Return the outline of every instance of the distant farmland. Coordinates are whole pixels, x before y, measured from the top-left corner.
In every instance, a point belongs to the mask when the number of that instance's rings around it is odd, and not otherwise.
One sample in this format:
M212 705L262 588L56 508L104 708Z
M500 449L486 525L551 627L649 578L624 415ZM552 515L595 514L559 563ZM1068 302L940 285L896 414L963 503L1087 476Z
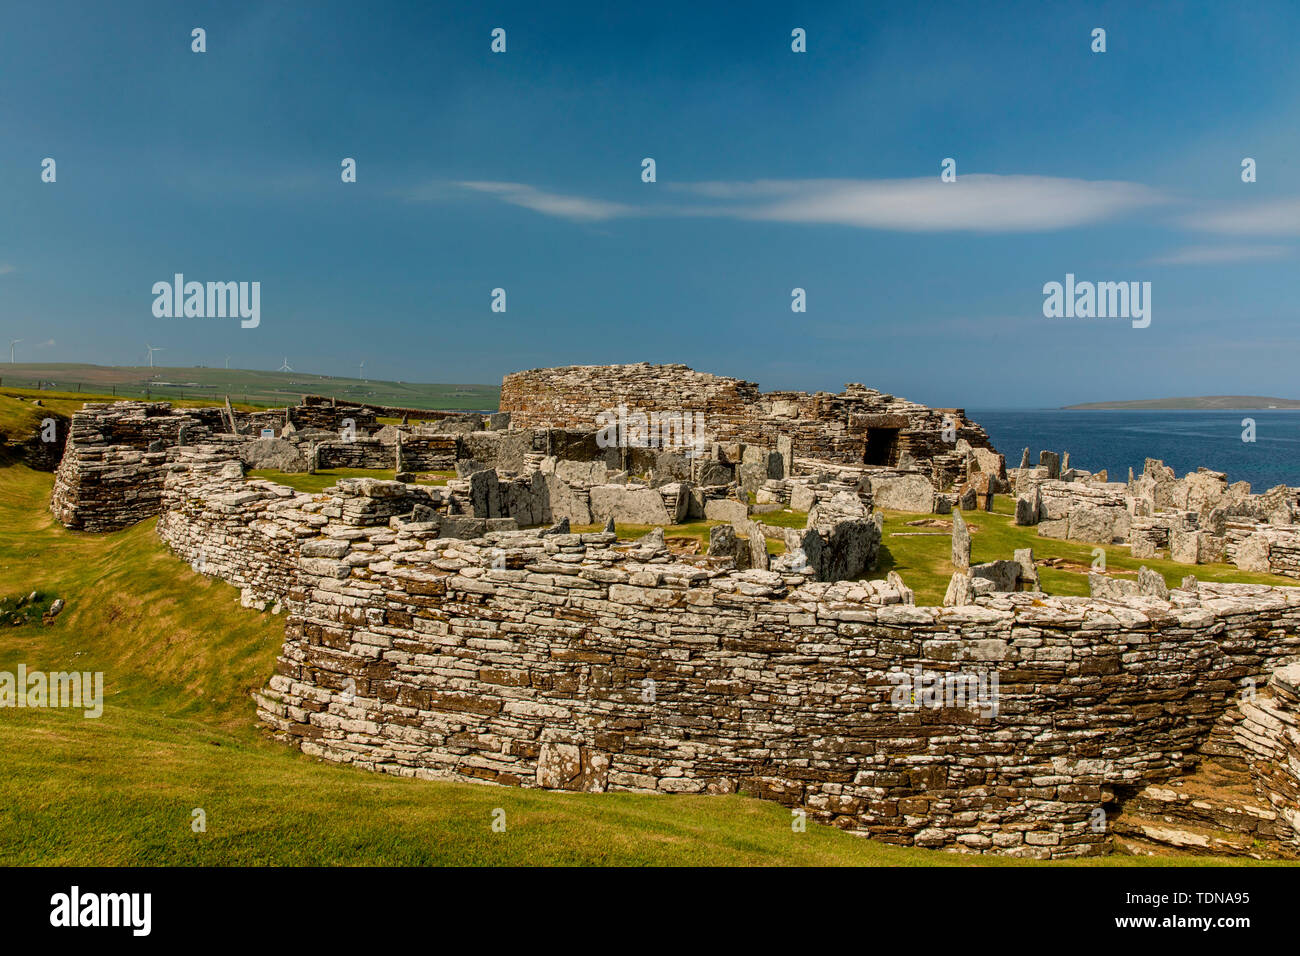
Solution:
M42 364L0 364L0 385L8 387L43 388L61 392L80 392L115 395L122 398L181 399L209 399L219 401L228 395L232 402L265 406L297 404L303 394L325 395L345 401L435 410L497 410L499 403L500 385L412 383L370 380L303 373L209 368L127 367L66 363Z

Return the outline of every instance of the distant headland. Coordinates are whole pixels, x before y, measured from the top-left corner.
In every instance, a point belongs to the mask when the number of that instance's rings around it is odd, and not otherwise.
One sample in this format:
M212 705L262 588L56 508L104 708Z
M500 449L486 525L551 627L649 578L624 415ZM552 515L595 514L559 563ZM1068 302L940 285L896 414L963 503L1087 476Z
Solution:
M1176 397L1153 399L1086 403L1063 406L1064 410L1251 410L1276 409L1300 409L1300 400L1258 396L1215 396Z

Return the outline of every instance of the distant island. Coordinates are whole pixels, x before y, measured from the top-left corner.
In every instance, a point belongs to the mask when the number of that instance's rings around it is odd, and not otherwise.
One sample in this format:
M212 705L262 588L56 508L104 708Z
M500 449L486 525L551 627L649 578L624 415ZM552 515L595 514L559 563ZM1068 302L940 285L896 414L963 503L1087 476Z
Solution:
M1274 409L1300 409L1300 400L1258 396L1219 396L1174 397L1155 399L1087 403L1064 406L1064 410L1249 410Z

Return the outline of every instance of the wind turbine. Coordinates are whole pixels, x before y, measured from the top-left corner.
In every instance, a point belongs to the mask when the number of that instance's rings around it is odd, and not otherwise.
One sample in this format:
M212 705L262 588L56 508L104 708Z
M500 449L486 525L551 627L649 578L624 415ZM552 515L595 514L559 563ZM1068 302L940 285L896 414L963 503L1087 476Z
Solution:
M359 373L364 383L366 380L364 376L364 372L365 364L362 360L359 365Z
M229 357L228 355L225 359L225 367L228 371L229 367Z
M294 371L289 365L287 361L287 357L285 357L282 366L277 370L282 372L287 371Z
M153 347L147 344L146 347L148 351L149 364L152 369L154 366L153 353L157 351L166 350L162 347Z
M14 349L15 345L20 343L24 340L11 340L9 344L10 344L11 354L11 364L14 364L15 360L14 353Z

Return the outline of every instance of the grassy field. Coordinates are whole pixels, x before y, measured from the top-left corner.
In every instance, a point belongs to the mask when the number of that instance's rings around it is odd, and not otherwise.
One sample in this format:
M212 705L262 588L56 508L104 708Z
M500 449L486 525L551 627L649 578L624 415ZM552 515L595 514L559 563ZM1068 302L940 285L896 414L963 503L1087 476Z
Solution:
M1184 565L1165 559L1132 559L1126 547L1110 545L1104 546L1038 537L1035 527L1020 527L1013 525L1014 498L998 496L993 514L979 511L964 515L972 534L972 563L1011 558L1016 548L1033 548L1043 590L1054 595L1085 596L1089 594L1088 575L1096 558L1094 549L1105 551L1105 568L1114 577L1134 578L1142 565L1162 574L1171 587L1179 586L1184 576L1193 575L1204 581L1255 583L1297 587L1297 581L1282 576L1244 572L1229 564ZM915 593L917 605L941 605L952 573L950 516L886 511L882 543L876 567L864 576L871 579L882 578L893 569ZM710 528L719 521L695 521L665 528L665 536L695 538L699 543L698 554L706 553ZM807 513L786 510L753 516L754 520L776 527L803 528ZM651 525L616 525L620 537L637 538L651 530ZM773 555L784 552L782 541L769 539L766 550ZM574 526L576 531L600 530L600 525Z
M193 400L221 401L228 394L233 401L262 407L297 404L303 394L318 394L349 401L409 408L452 410L494 410L499 406L500 385L408 383L290 372L194 367L138 367L104 366L70 363L32 364L17 363L0 366L0 386L75 393L82 392L119 398L147 398L170 401Z
M45 507L52 477L11 464L0 469L0 669L103 671L105 678L104 716L91 720L72 710L1 710L0 721L0 864L157 865L182 864L527 864L896 865L900 866L1027 865L1019 861L893 847L810 824L806 833L792 833L790 811L776 804L739 797L567 794L395 778L313 760L257 731L249 693L269 676L282 638L282 619L240 607L235 589L195 573L163 548L150 521L107 536L69 532L54 523ZM48 626L32 613L9 625L2 612L33 590L43 611L57 595L68 608ZM1222 864L1210 859L1109 857L1069 865ZM490 828L494 809L506 811L506 832ZM206 832L192 830L195 808L206 814Z
M50 411L68 418L87 402L122 401L122 397L107 393L99 394L30 389L0 386L0 440L22 441L39 431L41 421ZM224 399L199 398L169 399L178 407L208 407L224 405ZM233 407L247 411L254 410L254 406L232 402Z
M1165 559L1132 559L1126 546L1108 546L1038 537L1035 527L1017 527L1013 523L1014 498L997 497L993 513L974 511L963 515L972 533L971 563L1011 558L1015 549L1032 547L1043 589L1051 595L1088 595L1088 573L1095 559L1094 550L1100 548L1105 554L1105 567L1112 576L1134 578L1142 565L1161 573L1171 588L1180 585L1184 576L1192 575L1203 581L1232 582L1296 586L1299 582L1282 576L1244 572L1229 564L1184 565ZM917 604L941 604L953 570L951 562L950 516L924 515L885 511L884 536L877 568L870 576L879 578L891 570L897 571L915 592ZM909 521L943 521L948 527L910 526ZM1057 568L1045 565L1045 561L1059 561L1065 566Z
M276 470L256 469L248 472L248 477L270 480L307 493L318 493L336 484L340 479L369 477L381 480L395 480L395 472L391 469L363 469L336 468L319 470L313 473L287 473ZM445 485L448 479L455 477L455 471L436 471L417 475L416 484L435 486Z

